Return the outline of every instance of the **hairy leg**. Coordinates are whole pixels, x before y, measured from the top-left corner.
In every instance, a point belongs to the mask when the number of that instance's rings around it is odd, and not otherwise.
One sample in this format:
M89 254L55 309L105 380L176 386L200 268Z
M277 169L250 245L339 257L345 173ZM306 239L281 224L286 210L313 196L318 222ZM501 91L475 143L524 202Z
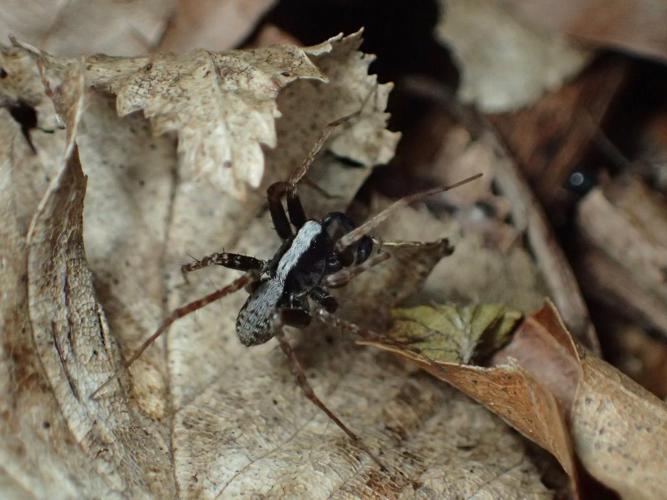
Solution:
M277 327L275 336L278 340L279 344L289 361L291 370L295 377L298 384L307 398L320 409L344 432L358 445L384 470L386 470L385 466L380 461L363 443L356 434L345 425L319 398L315 393L310 384L300 363L281 326Z
M249 283L254 277L249 274L245 274L228 285L217 290L199 299L189 303L172 311L153 334L124 362L113 373L90 397L95 398L99 393L103 389L120 374L121 371L130 367L145 351L152 344L177 320L192 313L205 306L237 291Z
M188 281L186 274L212 265L218 265L237 270L248 272L261 272L266 263L263 261L252 257L239 254L224 252L212 254L199 259L194 262L181 266L181 272L186 282Z
M479 173L447 186L441 186L436 188L404 197L396 201L388 207L383 210L355 229L351 231L339 239L336 243L336 250L342 252L348 247L358 241L390 216L394 212L415 202L436 194L450 190L479 178L483 174Z

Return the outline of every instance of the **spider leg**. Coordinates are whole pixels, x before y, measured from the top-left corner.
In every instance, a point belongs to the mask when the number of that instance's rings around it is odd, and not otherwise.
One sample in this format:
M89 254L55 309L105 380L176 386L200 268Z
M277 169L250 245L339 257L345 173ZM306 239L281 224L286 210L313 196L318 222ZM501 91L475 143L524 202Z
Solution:
M288 240L293 237L293 233L282 203L281 198L284 192L283 182L276 182L267 188L267 196L270 214L276 231L279 237L284 240Z
M287 194L287 209L290 221L297 229L303 226L307 219L302 205L297 193L296 186L293 186L286 182L276 182L269 187L268 192L269 201L273 200L274 205L280 204L280 209L283 214L278 216L284 218L282 223L286 222L285 213L280 200L283 195Z
M342 422L319 398L315 393L307 378L304 370L287 338L286 337L281 324L276 329L275 337L277 338L280 346L289 361L291 370L304 394L308 399L325 413L328 417L375 461L380 466L382 470L386 470L385 466L381 462L364 444L357 435Z
M281 324L298 328L304 328L308 326L312 319L309 310L307 299L303 296L291 295L285 303L279 306L280 320Z
M335 298L329 294L327 290L322 287L315 287L309 292L309 296L316 301L327 311L332 313L336 311L338 307L338 304Z
M341 270L329 275L324 278L325 285L330 288L336 288L344 286L353 278L367 270L387 260L391 257L390 253L379 250L376 254L368 258L363 262L357 266L340 269Z
M241 289L253 279L253 275L249 274L245 274L228 285L217 290L199 299L178 308L172 311L153 334L125 361L113 373L90 397L95 398L103 388L104 388L120 374L122 370L127 369L145 352L147 348L155 342L169 327L173 323L177 320L207 305Z
M187 273L213 265L218 265L237 270L248 272L259 272L263 270L266 264L264 261L252 257L239 254L224 252L219 253L214 253L197 260L191 263L185 264L181 267L181 272L185 281L188 282Z
M480 173L469 177L450 185L437 187L426 191L406 196L396 201L392 204L358 227L354 229L339 239L336 243L336 250L342 252L348 247L358 241L390 216L394 212L415 202L436 194L447 191L472 181L482 176Z
M342 117L326 125L324 129L307 155L300 166L291 173L288 184L293 187L297 185L301 179L305 176L314 160L334 131L342 124L361 115L371 97L377 91L377 85L375 85L365 98L358 110L352 113Z
M337 315L323 308L318 308L315 313L318 320L337 329L345 331L368 341L381 340L385 343L389 339L370 330L363 328L356 324L343 319Z

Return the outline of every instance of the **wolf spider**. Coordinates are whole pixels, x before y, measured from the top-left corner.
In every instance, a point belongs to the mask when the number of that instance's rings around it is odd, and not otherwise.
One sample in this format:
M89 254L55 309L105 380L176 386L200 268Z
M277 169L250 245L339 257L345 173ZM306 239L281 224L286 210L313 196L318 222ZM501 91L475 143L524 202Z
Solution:
M478 178L481 174L474 175L449 186L443 186L401 198L358 227L343 212L330 212L322 220L308 219L297 193L297 185L331 133L342 121L351 118L346 117L328 126L300 167L287 180L274 183L267 190L268 206L275 229L282 243L275 255L269 260L227 252L214 253L194 262L182 266L181 270L187 282L187 273L214 265L218 265L245 272L241 277L203 297L173 310L156 330L93 395L97 394L123 370L128 367L142 355L145 350L177 320L243 288L248 290L249 296L237 315L236 332L241 343L246 346L260 345L275 337L291 365L291 369L306 397L319 408L343 431L358 444L383 468L382 463L363 444L356 434L345 425L315 394L296 355L283 330L285 326L304 328L312 321L311 301L318 305L313 309L319 319L364 337L364 330L336 316L337 302L327 290L344 286L354 277L389 258L391 254L382 249L382 244L367 234L395 211L414 202L461 185ZM282 197L286 198L287 212L283 206Z

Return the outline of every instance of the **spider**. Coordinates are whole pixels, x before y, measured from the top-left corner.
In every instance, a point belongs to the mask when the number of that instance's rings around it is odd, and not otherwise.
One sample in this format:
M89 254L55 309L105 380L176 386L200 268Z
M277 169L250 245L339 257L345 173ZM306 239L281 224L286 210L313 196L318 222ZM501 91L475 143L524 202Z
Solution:
M342 422L315 394L295 353L282 330L286 326L301 328L310 325L314 311L318 318L363 335L360 328L334 315L338 305L328 290L344 286L353 278L368 269L390 258L390 253L384 250L381 243L367 234L396 210L421 199L453 188L478 178L481 174L474 175L456 183L401 198L357 228L343 212L331 212L321 220L309 219L306 215L297 192L297 183L307 172L310 165L333 129L346 117L329 125L303 163L288 180L274 183L267 190L269 211L276 231L282 243L275 255L269 260L227 252L214 253L194 262L182 266L181 270L187 282L187 273L214 265L218 265L245 272L242 276L222 288L172 311L153 334L135 351L93 395L97 394L125 368L129 367L175 321L245 287L250 294L237 316L236 333L241 343L246 346L260 345L275 337L290 362L292 371L305 396L325 413L344 432L357 443L383 468L382 463L361 442L357 435ZM285 197L287 209L282 204ZM312 302L318 305L313 310Z

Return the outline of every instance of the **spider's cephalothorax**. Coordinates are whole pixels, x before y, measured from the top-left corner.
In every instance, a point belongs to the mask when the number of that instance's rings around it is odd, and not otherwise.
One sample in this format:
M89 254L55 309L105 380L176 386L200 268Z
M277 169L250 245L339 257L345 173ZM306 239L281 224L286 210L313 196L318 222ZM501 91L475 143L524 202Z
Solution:
M338 212L330 213L321 221L306 219L304 212L296 192L284 182L272 184L268 191L269 208L278 235L283 239L283 243L275 256L269 262L232 254L220 254L221 260L225 260L227 266L257 273L257 278L250 286L250 295L237 316L236 330L240 340L246 346L264 343L274 336L276 318L282 324L298 327L307 326L311 320L309 300L313 300L330 312L336 311L337 302L326 290L332 286L340 286L346 282L341 272L346 273L344 268L361 264L366 261L373 249L371 237L365 236L342 252L337 251L335 247L336 240L356 227L345 214ZM281 201L283 194L287 195L289 222Z

